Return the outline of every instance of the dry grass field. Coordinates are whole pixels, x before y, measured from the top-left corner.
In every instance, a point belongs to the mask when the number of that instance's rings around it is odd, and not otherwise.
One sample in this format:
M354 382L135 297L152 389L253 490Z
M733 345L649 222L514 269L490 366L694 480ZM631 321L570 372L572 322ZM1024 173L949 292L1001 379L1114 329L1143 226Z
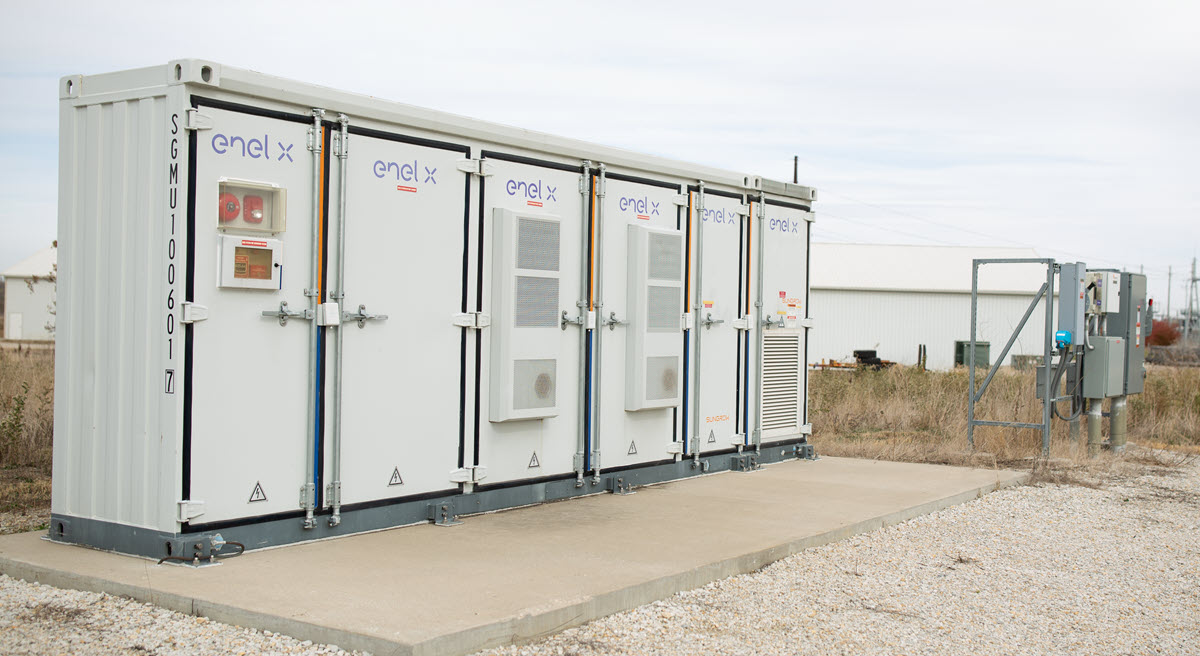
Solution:
M948 372L926 372L910 367L894 367L886 370L816 371L810 373L810 417L819 454L954 464L966 461L967 372L961 369ZM1172 453L1200 453L1200 369L1148 365L1145 393L1129 397L1128 441L1170 451L1162 456L1170 461ZM977 418L1040 423L1041 401L1035 397L1035 372L1003 368L998 372L976 412ZM993 454L997 463L1011 465L1039 457L1041 450L1040 430L982 427L975 430L976 450ZM1086 459L1085 451L1069 441L1067 422L1054 421L1051 456L1079 462ZM1060 404L1061 413L1069 412L1068 402Z
M963 464L969 461L966 438L966 371L925 372L909 367L894 367L884 371L811 371L810 418L815 430L814 441L820 454L935 463ZM0 533L37 528L48 522L53 421L53 351L0 351ZM1200 454L1200 369L1149 365L1145 393L1130 398L1129 442L1156 448L1156 464L1167 464ZM1040 422L1040 401L1034 397L1034 372L1003 369L997 374L979 411L979 417ZM980 427L976 432L977 451L993 454L996 465L1037 468L1041 448L1039 431ZM1051 456L1082 466L1103 466L1108 454L1093 462L1068 439L1066 423L1056 421Z
M43 527L48 521L50 498L50 476L53 427L53 399L54 379L52 350L17 351L0 350L0 534Z

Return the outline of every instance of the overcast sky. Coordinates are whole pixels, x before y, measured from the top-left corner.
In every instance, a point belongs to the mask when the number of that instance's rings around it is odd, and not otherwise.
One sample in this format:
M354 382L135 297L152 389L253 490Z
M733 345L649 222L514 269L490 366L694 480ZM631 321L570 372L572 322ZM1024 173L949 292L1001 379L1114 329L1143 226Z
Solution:
M1184 279L1200 240L1200 2L1066 2L1040 1L690 3L365 2L41 3L4 1L5 31L0 53L0 271L56 238L58 80L62 75L98 73L194 57L493 121L790 181L793 155L800 156L800 182L818 188L818 240L891 243L1033 246L1044 255L1136 271L1143 264L1159 309L1166 305L1167 265L1174 265L1173 310L1184 303Z

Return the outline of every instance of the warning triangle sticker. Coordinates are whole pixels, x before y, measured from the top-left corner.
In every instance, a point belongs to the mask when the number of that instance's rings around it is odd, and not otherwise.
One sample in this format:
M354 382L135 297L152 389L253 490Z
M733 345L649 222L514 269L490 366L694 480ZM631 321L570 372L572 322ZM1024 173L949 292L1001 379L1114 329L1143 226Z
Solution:
M710 434L707 441L709 443L714 443L717 441L716 439L714 430L710 430Z
M635 442L631 441L630 447L627 452L628 455L635 455L638 453Z
M537 456L536 450L532 455L531 459L529 463L528 468L536 468L540 467L540 463Z
M263 502L267 501L267 497L266 497L260 482L256 482L256 484L247 503L259 502Z
M393 472L391 476L389 481L388 486L392 486L403 485L404 483L400 474L397 466Z

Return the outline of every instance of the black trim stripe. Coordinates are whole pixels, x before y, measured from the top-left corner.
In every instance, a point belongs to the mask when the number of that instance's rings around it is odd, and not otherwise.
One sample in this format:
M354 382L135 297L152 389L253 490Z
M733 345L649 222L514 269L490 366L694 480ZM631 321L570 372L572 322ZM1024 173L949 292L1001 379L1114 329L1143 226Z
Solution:
M745 199L744 194L705 187L705 195L710 195L723 197L738 200L744 203ZM699 191L699 185L690 185L686 188L690 191Z
M577 173L580 171L580 165L565 164L557 162L524 156L495 151L483 150L480 157L487 159L493 159L528 165Z
M192 107L208 106L212 108L293 122L311 124L313 120L312 116L274 110L243 104L192 95Z
M811 212L811 206L807 206L771 199L765 199L765 205L772 206L781 207L799 210L807 212Z
M362 136L437 149L461 152L469 156L470 150L469 146L455 143L429 139L368 128L353 126L348 126L349 133L358 136Z
M610 180L614 180L634 183L663 188L670 189L678 192L681 185L678 183L673 183L649 178L620 174L621 173L606 172L606 178Z
M183 385L182 452L181 493L184 500L191 500L192 450L192 413L194 346L194 325L189 323L184 325L184 368ZM197 131L189 131L187 160L188 168L186 246L185 299L190 302L194 302L195 273L196 214L197 144ZM196 107L196 98L192 97L192 106Z
M478 220L477 232L476 311L483 312L484 271L485 263L485 235L487 223L485 219L486 193L486 178L481 176L479 187ZM480 464L482 381L482 331L475 331L475 386L473 428L474 437L473 452L473 465Z

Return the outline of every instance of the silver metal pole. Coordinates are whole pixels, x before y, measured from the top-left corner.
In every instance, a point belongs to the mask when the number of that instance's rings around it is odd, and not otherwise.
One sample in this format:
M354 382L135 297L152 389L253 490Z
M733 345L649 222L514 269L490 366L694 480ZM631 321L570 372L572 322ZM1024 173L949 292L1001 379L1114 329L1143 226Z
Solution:
M701 391L701 338L704 331L699 328L703 309L703 244L704 204L705 182L699 181L694 211L696 219L696 258L695 295L692 309L693 313L692 331L694 343L694 355L692 423L693 430L692 445L693 466L699 463L701 438L700 413Z
M756 268L756 281L757 286L755 306L756 310L756 324L757 332L755 361L756 365L755 386L755 409L753 438L752 442L757 453L761 450L762 390L764 335L764 320L763 316L764 298L763 292L764 276L764 265L765 195L759 197L757 246L758 256Z
M975 446L973 435L975 424L975 358L977 335L978 285L979 261L973 261L971 300L970 337L968 360L968 418L967 435L969 451L974 451Z
M305 512L304 529L312 529L315 525L314 515L315 503L315 465L317 398L318 391L317 356L319 337L319 328L316 315L320 301L318 268L320 261L319 245L321 235L322 183L322 119L326 110L315 108L311 111L313 117L312 154L312 222L310 270L310 285L303 293L308 297L308 305L311 315L309 326L309 340L308 393L307 411L305 480L301 488L301 505Z
M1121 453L1125 449L1127 438L1127 397L1123 395L1114 398L1110 406L1110 445L1113 453Z
M591 191L591 161L584 161L581 167L580 192L582 200L582 227L580 243L581 249L581 263L579 297L577 304L580 320L580 333L578 389L577 438L577 452L575 457L576 487L583 487L583 479L585 472L585 453L587 446L586 436L588 427L586 410L588 402L587 386L588 374L588 357L587 349L589 334L584 322L587 317L589 288L588 277L590 270L588 242L588 234L590 219L589 195Z
M1047 266L1047 275L1045 305L1044 362L1042 453L1043 457L1049 457L1050 451L1050 439L1051 417L1053 398L1056 393L1051 384L1052 375L1051 366L1054 328L1053 323L1053 308L1055 264L1051 261Z
M345 326L340 319L340 314L345 296L345 237L347 198L348 116L339 113L340 139L337 155L339 164L337 243L337 268L336 287L332 297L339 307L339 320L335 330L336 340L333 367L333 404L330 410L332 423L331 468L332 481L329 487L329 495L332 508L329 524L333 528L340 524L341 494L341 426L344 330Z
M602 354L603 332L598 324L594 330L595 339L594 354L594 391L592 404L593 414L592 466L593 484L598 484L601 472L600 458L601 454L602 372ZM596 219L595 255L596 261L593 268L595 283L594 316L598 317L603 316L603 288L604 202L606 187L606 164L600 163L599 168L595 213Z

